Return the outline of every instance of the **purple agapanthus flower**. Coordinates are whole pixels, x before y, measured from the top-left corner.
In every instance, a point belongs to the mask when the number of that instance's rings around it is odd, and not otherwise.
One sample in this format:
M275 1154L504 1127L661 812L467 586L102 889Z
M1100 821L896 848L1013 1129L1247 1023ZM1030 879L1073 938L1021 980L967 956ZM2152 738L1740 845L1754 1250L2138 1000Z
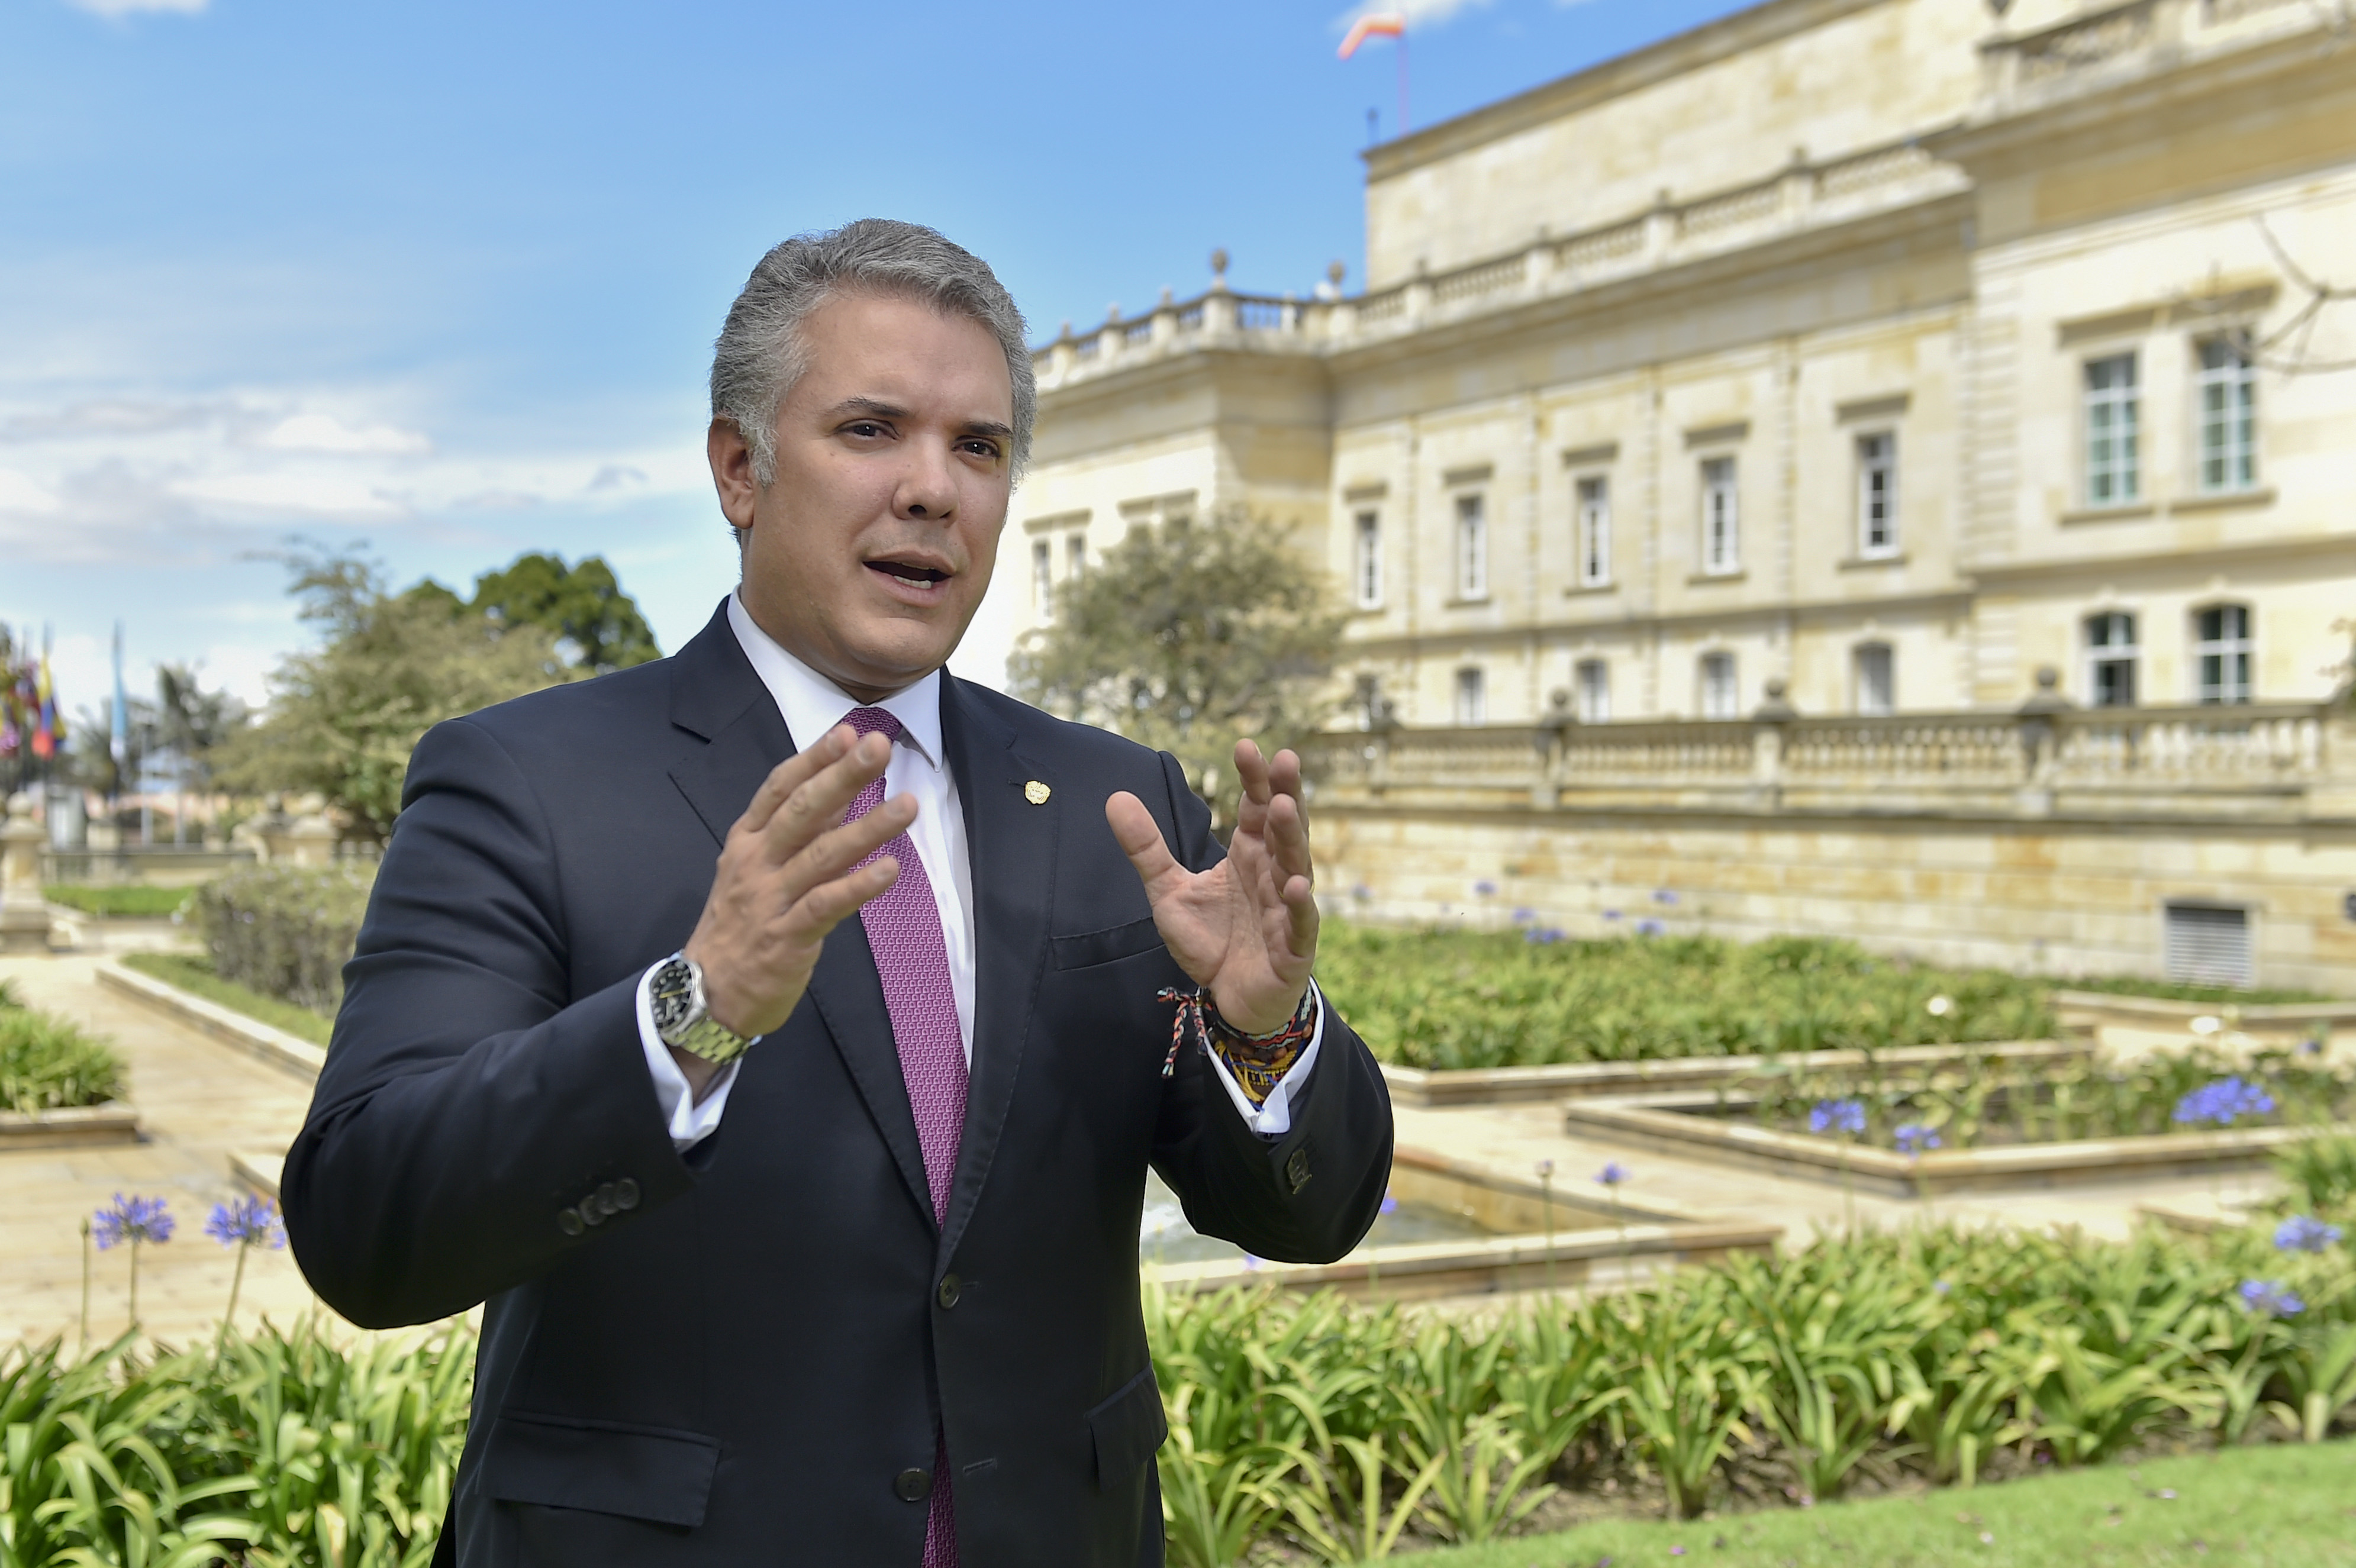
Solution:
M1638 935L1645 937L1658 936L1665 933L1666 928L1662 921L1648 918L1638 922L1634 928Z
M1679 902L1679 896L1674 890L1661 889L1655 891L1652 895L1655 901L1662 905L1674 906Z
M125 1197L118 1191L111 1207L98 1211L93 1218L92 1236L101 1251L128 1243L161 1243L168 1242L175 1231L175 1222L163 1198Z
M1611 923L1617 923L1622 918L1622 912L1616 909L1607 909L1602 912L1602 920Z
M1398 1201L1387 1189L1379 1205L1378 1212L1387 1215L1396 1212L1399 1206Z
M1566 934L1561 927L1532 927L1525 932L1524 938L1526 944L1551 944L1566 940Z
M1917 1123L1909 1123L1896 1128L1893 1135L1898 1151L1909 1155L1917 1155L1940 1148L1943 1141L1938 1134L1931 1128Z
M1933 1291L1942 1296L1949 1295L1953 1289L1952 1282L1943 1278L1933 1281Z
M2262 1116L2275 1112L2276 1104L2264 1087L2235 1075L2219 1079L2182 1096L2171 1116L2179 1125L2196 1125L2205 1124L2231 1126L2240 1118Z
M267 1199L249 1196L214 1206L205 1226L206 1233L224 1246L259 1245L273 1249L284 1248L285 1240L282 1219L275 1204Z
M1477 896L1484 898L1494 896L1499 890L1496 882L1483 879L1475 882L1473 890Z
M1513 923L1517 925L1527 925L1536 919L1536 912L1532 909L1526 906L1516 908L1512 914Z
M1615 1161L1608 1162L1596 1178L1597 1182L1609 1188L1614 1188L1629 1180L1631 1173L1628 1169Z
M2277 1250L2320 1253L2338 1244L2344 1237L2342 1227L2325 1222L2315 1217L2301 1215L2286 1219L2278 1225L2274 1234L2274 1243Z
M1854 1136L1862 1134L1866 1127L1866 1114L1862 1102L1854 1098L1818 1101L1810 1113L1809 1123L1812 1133L1819 1135L1835 1132Z
M2279 1317L2297 1316L2305 1310L2305 1303L2281 1281L2251 1279L2243 1282L2239 1293L2247 1309Z

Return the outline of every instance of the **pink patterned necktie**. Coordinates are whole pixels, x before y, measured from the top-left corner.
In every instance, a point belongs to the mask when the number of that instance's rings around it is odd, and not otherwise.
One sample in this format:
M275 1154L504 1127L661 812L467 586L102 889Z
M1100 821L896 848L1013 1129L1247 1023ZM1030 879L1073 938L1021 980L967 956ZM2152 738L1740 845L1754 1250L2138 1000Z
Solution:
M861 909L862 923L874 958L911 1105L937 1225L944 1223L967 1100L969 1072L942 926L929 876L910 837L905 832L860 862L891 855L901 869L892 887ZM950 1477L944 1435L938 1438L922 1568L956 1568L957 1558ZM860 734L881 733L896 743L902 730L900 720L884 709L863 706L852 710L844 720ZM846 820L857 820L882 803L885 788L880 777L864 787L851 805Z

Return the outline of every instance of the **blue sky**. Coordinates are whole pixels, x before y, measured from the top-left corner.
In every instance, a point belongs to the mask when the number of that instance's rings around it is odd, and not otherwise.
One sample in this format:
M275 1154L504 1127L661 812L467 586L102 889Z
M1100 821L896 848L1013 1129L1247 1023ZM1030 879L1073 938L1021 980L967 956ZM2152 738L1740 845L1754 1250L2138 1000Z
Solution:
M1201 288L1213 246L1229 248L1237 288L1306 292L1337 257L1357 281L1368 108L1394 135L1394 46L1377 39L1345 65L1333 53L1351 12L1333 4L973 7L915 0L898 5L373 3L270 0L0 0L0 621L54 627L66 706L101 704L112 624L123 619L134 686L155 659L187 659L255 699L276 659L305 638L266 552L295 534L337 545L365 539L403 582L428 572L459 588L527 548L608 557L669 650L696 630L732 580L733 562L701 464L702 379L712 334L752 261L779 237L873 213L929 221L992 261L1044 341L1059 323ZM1733 0L1414 0L1411 114L1421 126L1742 7Z

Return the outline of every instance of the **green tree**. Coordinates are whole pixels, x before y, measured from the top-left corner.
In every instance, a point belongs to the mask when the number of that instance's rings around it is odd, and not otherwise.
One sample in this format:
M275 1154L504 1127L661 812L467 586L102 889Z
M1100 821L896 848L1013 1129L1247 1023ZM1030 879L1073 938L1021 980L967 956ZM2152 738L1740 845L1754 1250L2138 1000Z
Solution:
M472 607L502 626L537 625L561 639L580 670L598 674L650 661L660 656L654 636L632 599L623 592L611 569L599 556L587 556L569 569L559 556L526 552L505 569L477 577Z
M430 579L399 593L388 592L380 565L357 553L323 554L298 549L285 556L303 617L323 629L322 645L285 658L272 677L273 697L262 722L232 734L215 749L215 777L229 788L255 794L274 790L316 791L381 837L392 826L411 752L434 722L584 675L558 649L555 634L536 624L502 622L473 610Z
M1231 760L1236 741L1252 737L1270 754L1312 734L1336 706L1331 674L1346 613L1335 608L1326 574L1300 553L1273 522L1234 508L1195 525L1134 529L1095 565L1057 590L1052 621L1014 654L1009 667L1017 694L1039 706L1108 728L1179 758L1191 787L1209 804L1221 834L1233 823L1237 790Z

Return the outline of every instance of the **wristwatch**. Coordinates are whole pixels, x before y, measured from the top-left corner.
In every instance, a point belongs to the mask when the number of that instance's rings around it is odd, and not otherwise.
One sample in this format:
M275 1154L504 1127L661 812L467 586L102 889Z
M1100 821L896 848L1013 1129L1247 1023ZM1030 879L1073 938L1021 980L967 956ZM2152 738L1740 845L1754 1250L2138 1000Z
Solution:
M657 1034L669 1045L721 1066L735 1061L755 1041L737 1035L710 1017L701 967L681 952L664 960L654 969L648 989L650 1008Z

